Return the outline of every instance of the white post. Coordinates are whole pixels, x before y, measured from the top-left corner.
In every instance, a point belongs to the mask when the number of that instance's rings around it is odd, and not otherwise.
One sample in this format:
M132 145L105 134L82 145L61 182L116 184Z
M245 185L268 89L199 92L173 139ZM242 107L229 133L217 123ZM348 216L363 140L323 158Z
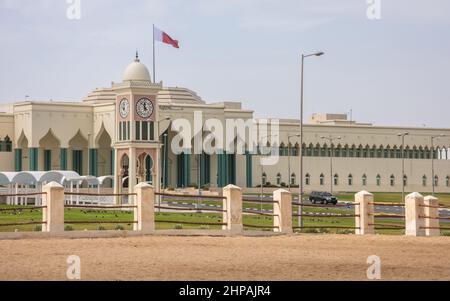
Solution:
M43 215L43 221L47 224L43 224L42 231L47 232L57 233L64 232L64 187L56 182L51 182L43 187L44 196L43 199L43 206L47 207L42 209Z
M423 229L424 225L424 219L420 217L423 216L424 212L423 208L424 200L423 196L419 192L415 192L406 196L405 201L405 211L406 227L405 234L409 236L425 236L425 230Z
M373 201L374 203L373 194L366 191L361 191L355 195L355 228L356 226L355 234L360 235L373 234L375 233L374 220L374 208Z
M423 210L424 214L425 236L440 236L440 231L439 208L439 201L436 197L432 196L426 196L424 199L424 205Z
M223 214L223 221L228 225L223 226L223 230L228 230L235 234L239 233L243 231L242 214L242 207L243 203L242 190L241 188L234 185L227 185L223 190L223 195L225 198L223 201L223 210L226 210Z
M135 205L138 207L134 209L134 213L135 221L138 221L134 225L134 230L142 232L147 234L153 232L155 229L154 204L155 204L155 192L153 186L150 185L144 182L136 185L134 190L137 195L135 201Z
M292 197L291 192L286 190L280 189L273 192L273 199L275 202L273 206L274 219L273 220L274 232L279 232L289 234L293 233L292 222Z

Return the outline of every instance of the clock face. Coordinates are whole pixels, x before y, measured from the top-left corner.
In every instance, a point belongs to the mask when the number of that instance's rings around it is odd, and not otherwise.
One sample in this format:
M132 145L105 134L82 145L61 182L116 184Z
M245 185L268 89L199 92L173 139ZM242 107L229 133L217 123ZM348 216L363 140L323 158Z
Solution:
M136 113L142 118L146 119L150 117L153 113L154 109L153 104L150 100L146 98L143 98L139 100L136 105Z
M126 118L128 116L130 109L129 102L126 98L122 99L119 105L120 116L123 118Z

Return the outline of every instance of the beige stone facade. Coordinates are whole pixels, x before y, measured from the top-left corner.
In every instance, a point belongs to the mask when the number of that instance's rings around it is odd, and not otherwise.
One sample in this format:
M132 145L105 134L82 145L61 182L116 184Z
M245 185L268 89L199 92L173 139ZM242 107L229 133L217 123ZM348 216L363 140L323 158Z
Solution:
M279 145L270 144L280 156L277 164L261 168L259 154L238 155L226 154L212 155L174 154L169 147L176 133L170 129L171 121L181 118L188 119L193 125L195 112L202 112L203 120L217 119L223 122L228 119L252 120L256 125L261 121L255 119L253 110L243 109L241 103L235 102L207 103L197 94L189 89L164 87L163 83L153 83L146 67L138 59L127 66L122 83L113 83L111 87L93 90L82 102L59 102L21 101L6 105L0 105L0 144L7 136L11 141L11 147L7 148L5 142L0 150L0 171L53 170L74 170L83 175L116 175L116 192L131 190L138 182L150 182L159 187L161 178L166 187L188 187L200 182L201 186L222 187L232 184L254 190L263 181L279 187L298 187L299 181L303 180L306 193L312 190L329 191L331 182L330 165L330 149L333 153L333 191L401 191L402 184L401 173L402 161L400 132L410 132L405 139L405 190L427 192L432 191L432 136L448 135L434 139L435 191L440 192L450 192L450 162L448 155L450 128L408 128L377 126L348 120L345 114L315 114L304 130L304 176L301 180L299 168L299 138L292 136L299 133L299 122L294 120L280 120ZM153 108L149 117L138 117L137 110L138 102L145 98ZM128 101L129 111L127 117L122 117L120 103L125 97ZM341 137L332 146L323 137ZM297 102L292 109L297 111ZM137 177L128 177L132 173Z

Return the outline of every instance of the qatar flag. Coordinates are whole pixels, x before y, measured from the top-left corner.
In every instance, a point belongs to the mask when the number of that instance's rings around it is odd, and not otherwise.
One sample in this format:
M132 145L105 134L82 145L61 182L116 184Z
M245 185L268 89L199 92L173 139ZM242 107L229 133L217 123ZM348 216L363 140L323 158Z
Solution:
M154 27L154 40L157 41L167 44L171 45L174 47L178 49L179 48L179 44L178 40L175 40L171 38L168 34L161 30L156 27Z

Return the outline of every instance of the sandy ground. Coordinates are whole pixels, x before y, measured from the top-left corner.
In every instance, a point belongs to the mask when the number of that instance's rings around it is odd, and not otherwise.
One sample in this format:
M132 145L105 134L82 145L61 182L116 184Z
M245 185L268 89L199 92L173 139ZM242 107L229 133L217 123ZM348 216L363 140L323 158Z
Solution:
M81 259L81 280L366 280L367 256L376 255L381 258L382 280L450 280L450 237L428 238L419 238L395 236L372 236L360 237L349 235L301 235L295 236L261 237L176 237L156 236L103 239L53 239L31 240L0 240L0 280L66 280L67 261L68 255L78 255Z

